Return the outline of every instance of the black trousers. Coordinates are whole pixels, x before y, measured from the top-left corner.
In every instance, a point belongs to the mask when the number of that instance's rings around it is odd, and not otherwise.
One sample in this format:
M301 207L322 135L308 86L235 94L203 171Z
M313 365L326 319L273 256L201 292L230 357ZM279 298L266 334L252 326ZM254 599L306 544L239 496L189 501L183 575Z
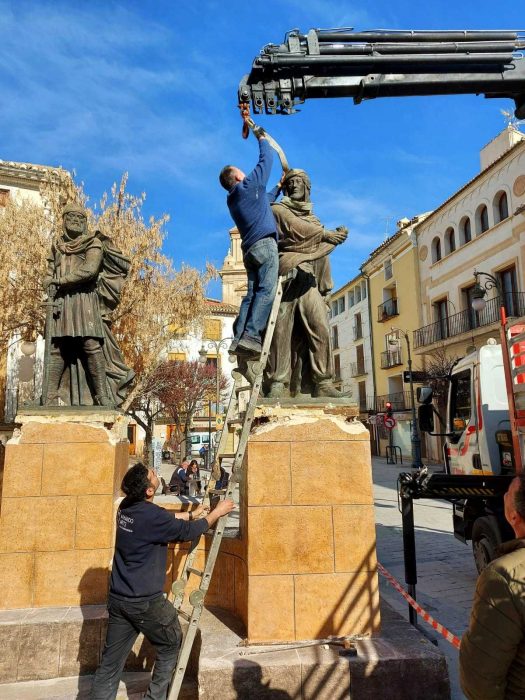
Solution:
M108 601L109 620L105 644L100 665L96 671L91 691L90 700L114 700L117 694L120 679L126 660L140 631L156 649L156 659L152 677L145 698L149 700L165 700L172 673L176 663L182 635L177 613L172 604L161 595L148 601L141 602L121 601L110 595Z

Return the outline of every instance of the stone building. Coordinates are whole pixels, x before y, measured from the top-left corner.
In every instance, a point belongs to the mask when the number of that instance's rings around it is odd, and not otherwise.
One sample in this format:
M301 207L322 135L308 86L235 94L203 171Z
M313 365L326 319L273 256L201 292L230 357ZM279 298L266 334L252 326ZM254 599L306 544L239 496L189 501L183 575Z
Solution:
M414 353L428 363L434 353L441 349L450 361L485 343L490 336L499 338L499 307L503 303L508 315L525 315L525 307L523 291L525 268L525 135L510 125L480 151L481 171L424 219L414 227L419 247L419 295L421 299L420 322L413 335ZM474 311L472 304L475 282L474 269L494 276L499 285L487 291L485 309L480 312ZM436 439L432 446L432 456L441 459L441 445ZM491 287L490 279L481 273L478 282Z

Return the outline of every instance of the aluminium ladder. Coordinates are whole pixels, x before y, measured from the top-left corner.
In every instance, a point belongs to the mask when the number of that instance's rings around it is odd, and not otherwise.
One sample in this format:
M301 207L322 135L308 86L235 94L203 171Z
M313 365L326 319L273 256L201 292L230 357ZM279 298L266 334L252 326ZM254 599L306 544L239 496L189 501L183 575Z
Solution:
M276 295L274 299L262 348L260 359L255 362L249 362L249 369L253 374L253 384L243 385L243 375L237 370L233 370L234 382L211 477L206 487L205 498L209 496L212 482L215 483L218 466L222 458L234 458L233 467L224 498L232 500L234 490L242 475L242 467L257 403L263 379L263 371L266 365L281 301L284 282L293 277L293 271L285 277L279 277ZM200 537L192 541L180 578L171 586L174 597L173 603L180 616L188 621L188 627L181 647L168 694L167 700L174 700L178 698L197 631L204 603L226 526L227 515L217 520L203 570L194 566ZM241 430L236 453L230 455L225 452L229 425L241 423ZM192 607L191 613L181 610L185 590L191 574L200 578L200 586L189 594L189 602ZM242 392L250 392L248 402L242 418L239 409L239 397Z

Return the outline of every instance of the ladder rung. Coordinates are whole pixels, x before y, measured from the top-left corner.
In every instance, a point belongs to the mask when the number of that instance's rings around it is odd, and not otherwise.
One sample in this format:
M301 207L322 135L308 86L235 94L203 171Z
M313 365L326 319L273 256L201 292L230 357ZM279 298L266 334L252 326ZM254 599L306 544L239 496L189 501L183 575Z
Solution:
M242 392L250 390L251 392L252 386L250 385L246 385L239 387L235 390L237 394L241 393Z
M200 577L204 576L204 572L200 569L190 566L190 567L186 570Z
M179 616L180 616L184 619L189 622L191 618L191 614L183 610L180 609L177 611Z
M236 455L236 453L223 453L218 455L220 461L220 459L234 459Z
M233 418L235 419L230 419L226 422L228 422L228 425L242 425L243 421L241 418Z

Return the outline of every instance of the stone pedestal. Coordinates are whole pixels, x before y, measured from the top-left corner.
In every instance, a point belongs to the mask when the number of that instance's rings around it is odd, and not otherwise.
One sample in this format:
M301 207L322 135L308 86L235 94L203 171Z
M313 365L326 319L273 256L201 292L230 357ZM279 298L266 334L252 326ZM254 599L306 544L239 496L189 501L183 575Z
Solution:
M318 407L280 409L266 406L248 444L244 478L241 487L241 541L243 573L235 583L238 610L245 624L248 642L294 641L352 634L378 634L380 622L369 434L363 425L345 413L356 414L353 408L326 409Z
M90 410L36 409L16 417L21 428L9 442L6 449L0 516L0 609L89 605L106 602L109 565L113 553L115 512L120 483L128 465L128 443L126 437L126 422L122 414L90 406Z

